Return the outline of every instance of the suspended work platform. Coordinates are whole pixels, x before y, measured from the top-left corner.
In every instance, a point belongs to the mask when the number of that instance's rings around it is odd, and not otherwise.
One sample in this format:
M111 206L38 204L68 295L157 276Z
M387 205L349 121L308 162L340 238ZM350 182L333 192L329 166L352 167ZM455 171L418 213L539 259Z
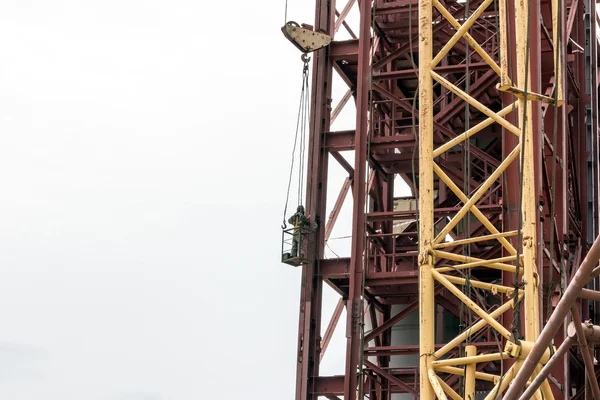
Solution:
M282 246L282 262L294 266L299 266L303 264L307 264L314 258L314 253L311 244L312 229L304 227L292 227L290 228L283 229Z

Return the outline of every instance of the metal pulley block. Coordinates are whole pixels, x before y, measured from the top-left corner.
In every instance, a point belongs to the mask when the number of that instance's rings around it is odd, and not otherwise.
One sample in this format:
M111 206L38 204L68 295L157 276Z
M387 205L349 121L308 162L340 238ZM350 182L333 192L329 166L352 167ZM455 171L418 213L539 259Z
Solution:
M314 31L312 26L305 24L300 25L293 21L289 21L282 27L282 31L285 37L297 47L302 53L307 53L315 51L325 47L331 43L331 37L323 32Z

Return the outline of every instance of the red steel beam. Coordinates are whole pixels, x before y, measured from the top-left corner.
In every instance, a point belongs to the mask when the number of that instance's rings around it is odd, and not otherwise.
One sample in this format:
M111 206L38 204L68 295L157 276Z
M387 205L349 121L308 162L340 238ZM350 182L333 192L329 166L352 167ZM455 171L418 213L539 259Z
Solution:
M404 70L399 70L387 72L382 72L375 74L373 78L374 82L387 80L408 79L416 79L416 74L419 70L411 69L406 69ZM456 73L464 73L467 67L466 64L457 64L459 65L440 66L436 67L434 71L441 74ZM469 64L469 70L474 71L489 70L489 65L483 61L478 63L473 63Z
M321 315L323 280L318 273L317 260L323 258L324 250L324 224L320 224L314 235L315 245L314 258L302 267L302 277L297 348L296 400L315 400L318 398L309 390L314 384L314 378L319 375ZM323 133L330 130L330 104L333 63L328 54L330 49L326 48L313 53L312 87L321 89L312 91L310 103L309 140L311 145L307 160L307 187L314 189L307 191L306 206L307 214L324 221L326 210L327 176L328 166L328 154L321 150ZM316 0L315 28L328 32L332 31L334 16L327 0Z
M324 239L326 243L329 240L331 233L336 222L340 210L343 205L348 192L352 184L353 178L347 177L341 189L335 204L330 214L326 226Z
M321 345L321 350L320 359L322 359L326 351L332 336L334 332L345 305L343 298L340 298L328 325L322 340Z
M416 212L393 212L393 182L396 172L410 172L415 138L410 129L419 122L410 120L413 110L411 98L417 76L408 63L410 45L405 24L412 17L417 27L417 8L408 16L408 6L415 0L399 0L389 3L377 3L375 23L380 27L387 23L398 24L398 31L376 30L374 70L373 123L378 118L368 152L366 144L369 105L371 39L370 34L370 8L360 0L361 22L358 40L334 41L329 48L314 54L313 90L308 184L313 195L307 201L307 212L324 220L327 185L327 158L332 155L349 174L327 224L322 224L316 234L317 248L315 263L303 267L303 282L300 315L297 399L315 399L321 395L331 399L356 399L359 380L357 374L363 355L378 357L377 368L390 375L364 373L365 394L379 400L389 400L392 393L409 391L391 383L394 377L405 384L414 383L413 373L394 372L388 368L390 357L405 355L407 350L390 345L391 330L385 327L392 321L389 304L408 304L416 298L417 276L414 269L416 246L408 239L416 237L416 232L406 232L393 236L393 221L414 219ZM583 70L585 54L570 54L572 60L565 72L565 93L576 102L561 109L575 124L559 132L559 143L564 137L564 144L551 143L559 154L562 148L572 148L575 161L563 150L564 171L559 168L561 183L557 189L557 210L563 210L560 201L570 208L569 196L577 197L576 202L585 201L583 194L590 190L580 170L586 164L578 157L585 145L583 110L586 103ZM320 337L321 293L323 280L348 299L348 310L345 376L320 378L318 365L313 365L316 356L320 357L328 346L340 308L339 303L322 341ZM351 186L351 182L359 182L353 188L352 229L351 257L325 260L321 250L331 233L343 199ZM500 130L495 127L481 133L489 145L472 144L471 149L474 163L471 187L477 186L501 158L500 149L511 149L512 133L500 138ZM478 207L498 215L504 206L506 214L491 220L495 224L516 223L518 191L518 169L508 173L503 187L490 192L490 198ZM437 106L435 133L440 143L460 133L465 127L458 100L442 90ZM540 75L548 83L548 62L541 60L542 42L547 52L550 33L540 40L539 3L534 5L532 18L532 90L542 93ZM474 56L469 64L471 75L470 94L479 98L490 107L497 107L497 97L492 92L495 81L481 73L488 68ZM381 344L376 350L360 349L360 330L364 317L361 296L387 317L373 323L374 330L365 339L380 338ZM332 132L328 126L354 92L357 99L356 129ZM560 213L557 231L570 233L572 241L587 238L579 211ZM349 6L341 14L335 11L335 4L326 0L317 0L317 21L314 27L331 33L335 25L333 13L344 16ZM582 6L574 2L565 25L577 43L582 43L583 35ZM331 114L331 73L333 68L342 73L342 80L351 87ZM438 160L459 186L464 172L460 152ZM536 137L536 162L540 169L550 160L541 156L543 134L539 106L533 115ZM465 49L457 47L457 52L436 68L442 74L464 74L465 65L454 65ZM439 185L438 218L454 211L453 196L447 198L445 185ZM365 193L367 159L379 172L369 191ZM432 27L443 41L450 30L447 22L441 21ZM485 249L478 244L472 246L473 257L485 252L492 254L497 248ZM537 193L542 195L542 184L549 185L547 168L544 182L539 178L536 182ZM490 23L484 21L472 34L484 35ZM353 166L339 152L355 150ZM494 58L497 44L493 39L485 45ZM465 11L459 4L453 12L456 18L463 18ZM548 130L553 118L549 109L544 121ZM366 247L369 265L363 269L363 252ZM540 223L539 241L549 242L542 232ZM482 225L475 221L470 230L480 229ZM365 225L371 238L365 243ZM416 50L418 38L415 34L412 44ZM394 149L401 149L401 155L394 156ZM472 127L478 117L474 115L470 121ZM558 123L566 125L566 116ZM549 7L549 3L541 3L541 7ZM369 214L364 215L368 203Z
M375 365L367 360L364 361L365 366L369 368L376 373L403 389L408 393L418 396L418 392L412 387L402 381L391 374L380 368Z
M360 4L360 20L358 52L358 75L357 86L355 151L353 196L354 200L352 214L352 237L349 281L349 290L347 306L347 327L346 362L344 382L344 400L353 400L357 399L358 376L357 371L362 358L360 350L361 342L361 328L363 321L363 307L362 303L363 293L363 276L364 270L363 257L365 238L366 169L369 101L371 52L371 3L363 0Z

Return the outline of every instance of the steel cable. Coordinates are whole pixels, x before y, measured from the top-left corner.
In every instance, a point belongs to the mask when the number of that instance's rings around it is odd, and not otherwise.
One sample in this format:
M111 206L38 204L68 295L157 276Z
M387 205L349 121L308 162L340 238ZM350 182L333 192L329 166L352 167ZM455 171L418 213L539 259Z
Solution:
M283 215L283 219L282 230L287 226L286 220L287 210L289 202L289 197L294 169L296 150L298 146L298 139L301 129L305 131L305 124L302 120L306 119L305 113L304 111L307 106L306 104L306 96L308 89L308 61L305 61L303 66L302 79L302 86L298 110L296 128L293 147L291 157L291 161L286 198ZM299 199L297 204L301 205L301 199ZM301 186L301 180L298 185ZM304 131L302 135L306 135Z

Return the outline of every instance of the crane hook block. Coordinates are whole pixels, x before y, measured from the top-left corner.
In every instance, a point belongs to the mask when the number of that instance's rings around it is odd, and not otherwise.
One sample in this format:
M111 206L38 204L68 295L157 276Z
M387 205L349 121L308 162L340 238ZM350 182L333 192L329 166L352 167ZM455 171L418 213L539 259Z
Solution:
M289 21L282 27L282 31L285 37L291 42L301 51L305 54L311 52L318 50L327 46L331 43L331 37L325 33L313 31L313 27L309 25L305 24L300 25L293 21Z

